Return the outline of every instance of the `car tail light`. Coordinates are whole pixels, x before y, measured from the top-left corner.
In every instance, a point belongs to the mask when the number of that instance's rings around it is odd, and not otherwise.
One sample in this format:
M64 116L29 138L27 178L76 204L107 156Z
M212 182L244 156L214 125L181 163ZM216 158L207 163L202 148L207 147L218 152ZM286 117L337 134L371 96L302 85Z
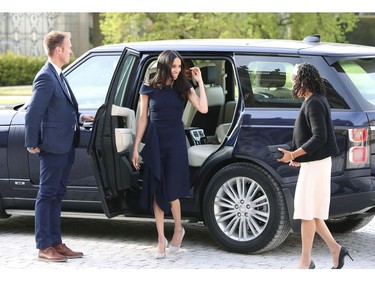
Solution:
M349 150L349 161L353 163L359 163L366 162L367 160L367 149L364 147L351 147Z
M368 137L367 129L365 128L357 128L353 129L349 129L349 140L352 142L362 142L367 141L367 135Z
M361 168L368 167L370 163L369 164L369 159L370 149L368 137L368 128L354 128L348 130L349 143L347 159L347 167L350 169Z

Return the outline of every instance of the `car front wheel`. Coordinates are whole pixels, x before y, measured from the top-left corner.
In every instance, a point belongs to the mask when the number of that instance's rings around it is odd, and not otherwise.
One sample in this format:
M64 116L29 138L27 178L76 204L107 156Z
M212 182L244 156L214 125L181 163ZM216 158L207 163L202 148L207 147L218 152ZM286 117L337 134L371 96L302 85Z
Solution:
M235 163L227 166L218 171L209 182L204 198L203 207L203 211L205 222L211 233L218 243L228 250L233 252L244 253L259 253L273 249L280 245L287 237L290 232L290 227L286 205L282 191L279 185L276 181L267 171L260 167L253 164L245 163Z

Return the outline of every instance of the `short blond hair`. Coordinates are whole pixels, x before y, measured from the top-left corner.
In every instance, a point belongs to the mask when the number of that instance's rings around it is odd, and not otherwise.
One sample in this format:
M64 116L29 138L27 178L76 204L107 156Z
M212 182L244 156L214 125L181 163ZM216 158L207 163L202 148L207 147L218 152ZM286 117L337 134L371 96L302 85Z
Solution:
M46 35L44 39L43 44L44 49L47 56L50 57L52 56L54 51L58 46L62 46L65 38L71 38L71 34L70 32L56 31L51 31Z

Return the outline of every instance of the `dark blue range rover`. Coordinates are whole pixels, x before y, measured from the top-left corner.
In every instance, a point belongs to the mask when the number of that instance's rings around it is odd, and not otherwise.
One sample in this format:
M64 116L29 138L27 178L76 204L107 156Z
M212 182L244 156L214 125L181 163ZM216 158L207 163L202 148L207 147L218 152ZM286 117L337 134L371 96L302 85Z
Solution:
M229 251L247 253L263 252L279 246L287 237L291 230L299 231L298 222L293 220L293 200L298 169L275 161L267 150L267 146L291 142L293 128L302 100L292 99L290 75L295 64L307 61L316 65L325 81L340 154L333 159L332 176L332 195L328 225L333 232L354 231L368 224L375 215L375 47L322 43L316 35L300 41L270 40L188 40L129 43L94 48L78 59L64 71L80 104L81 111L96 113L95 123L81 126L81 140L63 207L64 214L82 216L103 214L107 216L148 217L153 215L140 208L138 201L142 182L142 171L134 171L130 159L138 114L139 92L142 81L154 75L156 59L161 51L171 49L179 51L184 58L190 59L201 68L209 104L208 114L200 114L187 104L183 115L189 158L191 194L182 200L183 217L191 223L203 221L219 244ZM24 146L24 119L26 105L0 111L0 211L3 218L13 214L32 214L39 181L39 162L36 156L28 154Z

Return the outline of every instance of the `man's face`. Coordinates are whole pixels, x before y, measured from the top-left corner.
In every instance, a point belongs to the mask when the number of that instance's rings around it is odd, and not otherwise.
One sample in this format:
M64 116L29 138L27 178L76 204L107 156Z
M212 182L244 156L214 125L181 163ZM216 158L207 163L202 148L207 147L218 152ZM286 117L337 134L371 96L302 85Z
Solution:
M70 57L73 53L71 47L72 47L70 39L66 37L63 42L63 44L60 48L59 57L59 59L62 65L65 65L69 63L70 59Z

